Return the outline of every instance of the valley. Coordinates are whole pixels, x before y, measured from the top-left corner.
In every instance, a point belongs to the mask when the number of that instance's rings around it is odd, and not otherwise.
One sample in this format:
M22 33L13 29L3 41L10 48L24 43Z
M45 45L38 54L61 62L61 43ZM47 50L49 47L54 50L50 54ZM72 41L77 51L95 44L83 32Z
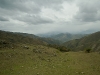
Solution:
M100 0L49 0L0 0L0 75L100 75Z
M84 37L73 42L73 40L67 42L63 44L56 43L59 41L53 39L43 38L31 34L21 33L17 33L2 31L0 31L0 75L99 75L100 73L100 63L99 65L100 59L99 60L100 56L99 41L99 32L94 33ZM90 44L93 40L97 46L92 50L91 51L90 53L85 52L85 49L88 47L92 49L92 44L91 46L87 45L87 47L84 47L84 50L77 48L78 45L76 45L77 42L81 43L81 42L80 40L85 41L81 44ZM96 51L96 47L99 49L97 50ZM89 38L92 37L91 39ZM84 40L82 39L84 38Z

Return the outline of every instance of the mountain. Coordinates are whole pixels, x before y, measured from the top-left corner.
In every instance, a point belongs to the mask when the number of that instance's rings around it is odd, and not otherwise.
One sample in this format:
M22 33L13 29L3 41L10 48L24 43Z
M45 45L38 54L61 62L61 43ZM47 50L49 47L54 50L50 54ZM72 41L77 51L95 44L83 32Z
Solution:
M49 37L56 40L58 40L62 43L63 43L70 40L82 38L82 37L87 35L83 34L75 34L66 33L62 33L55 35Z
M42 37L48 38L52 36L54 36L58 34L60 34L60 32L50 32L46 33L36 34L37 36Z
M0 29L0 48L1 46L5 47L3 46L10 47L13 45L17 45L20 44L18 45L23 44L28 44L41 45L55 44L59 44L59 42L60 41L49 38L42 38L37 36L33 34L21 33L15 32L1 31Z
M50 38L46 38L40 37L39 39L43 41L48 43L49 44L56 45L60 45L61 44L59 40L54 39Z
M44 37L40 37L32 34L22 33L15 33L21 35L22 35L26 37L26 36L32 38L38 39L43 41L49 44L56 44L57 45L58 44L59 46L60 42L61 41L47 37L46 38Z
M17 32L13 32L16 34L21 35L26 37L35 38L39 38L39 37L33 34L23 33Z
M15 33L11 32L3 31L0 30L0 46L4 46L2 47L7 46L11 47L13 45L24 44L28 44L41 45L46 45L47 43L35 37L38 37L34 35L33 34L34 37L25 36L21 35L24 33Z
M94 51L100 51L100 31L95 33L94 33L84 37L80 39L77 39L66 42L62 45L66 46L68 48L72 49L73 51L77 51L84 50L88 48L92 49Z

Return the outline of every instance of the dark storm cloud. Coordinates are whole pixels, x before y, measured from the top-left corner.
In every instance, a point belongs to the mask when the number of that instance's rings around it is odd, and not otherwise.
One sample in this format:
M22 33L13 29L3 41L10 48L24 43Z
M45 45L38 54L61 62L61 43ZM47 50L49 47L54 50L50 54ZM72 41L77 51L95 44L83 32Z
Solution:
M12 19L21 21L25 22L29 24L39 25L40 24L52 23L54 22L50 19L41 17L39 14L41 12L41 8L44 7L48 6L48 4L51 5L55 2L51 3L53 2L48 0L50 3L47 2L47 0L46 1L44 0L45 1L41 0L36 1L38 0L23 0L25 1L21 0L0 0L0 7L1 13L0 14L8 17ZM35 13L35 16L26 16L31 14L34 15ZM20 15L21 15L21 17L17 17ZM46 2L48 3L45 3ZM23 15L24 14L26 15Z
M9 21L7 18L1 17L0 16L0 21Z
M34 0L35 3L41 6L47 7L48 9L48 7L51 8L56 9L60 9L62 7L58 4L60 4L65 0Z
M17 17L16 19L20 21L27 22L25 23L37 25L42 24L52 23L54 22L50 19L41 17L42 16L36 15L27 15L23 17Z
M83 0L85 1L81 1L79 4L79 12L76 16L76 20L77 19L81 21L88 22L92 22L100 20L100 16L99 18L100 14L100 0L95 0L89 1Z
M37 34L38 33L55 31L62 32L60 31L68 32L66 31L73 32L78 32L87 29L92 29L97 30L97 27L99 31L100 29L100 0L90 0L92 1L86 0L0 0L0 16L1 14L0 21L0 29L5 30L13 31L28 32L33 33L33 32ZM28 31L25 30L27 29Z
M12 19L16 19L17 16L17 19L18 20L23 21L28 23L37 25L38 24L52 23L54 22L50 19L41 17L39 14L41 12L41 8L43 7L47 7L55 9L60 9L59 3L60 4L65 0L0 0L0 7L1 11L0 15L6 15L8 17ZM32 14L35 15L33 14L37 15L35 16L30 17L26 15L22 16L23 14ZM21 15L21 17L18 18L19 15Z
M68 1L70 2L74 0L0 0L0 7L8 10L20 10L20 11L30 11L30 10L33 11L34 10L34 13L35 11L40 11L42 7L49 7L49 8L60 9L61 5L59 5L63 3L63 1ZM32 5L32 6L31 5ZM30 6L31 6L31 7Z
M0 8L5 9L9 11L10 10L11 11L15 11L28 12L28 13L31 12L36 13L40 12L40 8L36 3L35 5L34 1L28 0L29 1L25 0L0 0Z

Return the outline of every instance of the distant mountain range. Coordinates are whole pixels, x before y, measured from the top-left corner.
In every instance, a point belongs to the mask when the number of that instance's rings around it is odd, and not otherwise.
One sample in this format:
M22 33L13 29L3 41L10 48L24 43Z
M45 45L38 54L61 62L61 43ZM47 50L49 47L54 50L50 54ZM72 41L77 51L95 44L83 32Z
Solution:
M88 48L92 49L94 51L100 51L100 31L95 33L94 33L84 37L80 39L75 39L64 43L63 45L67 47L68 48L72 49L73 51L77 51L84 50Z
M49 38L40 37L33 34L21 33L17 33L13 32L1 31L0 29L0 48L3 47L7 46L11 47L11 46L16 44L18 45L22 44L37 45L51 45L49 44L53 45L57 45L66 46L67 48L72 50L73 51L80 51L84 50L88 48L92 49L94 51L100 51L100 31L92 34L87 35L79 34L73 34L65 33L67 34L63 33L51 36L49 36Z
M42 34L38 36L43 37L47 37L57 40L61 41L59 42L62 43L66 42L70 40L82 38L82 37L88 35L86 34L76 34L64 33L61 33L57 34Z
M17 34L27 37L38 39L43 41L49 44L60 44L60 41L59 40L47 37L40 37L33 34L23 33L17 33Z
M60 41L49 38L42 38L37 36L33 34L21 33L12 32L2 31L0 29L0 45L6 46L4 45L9 46L17 44L28 44L41 45L55 44L59 44L59 42Z
M37 38L37 36L33 35L32 36L34 37L26 36L24 36L28 34L23 33L15 33L11 32L3 31L0 30L0 45L8 45L6 46L10 45L8 46L19 44L28 44L41 45L46 45L47 43Z

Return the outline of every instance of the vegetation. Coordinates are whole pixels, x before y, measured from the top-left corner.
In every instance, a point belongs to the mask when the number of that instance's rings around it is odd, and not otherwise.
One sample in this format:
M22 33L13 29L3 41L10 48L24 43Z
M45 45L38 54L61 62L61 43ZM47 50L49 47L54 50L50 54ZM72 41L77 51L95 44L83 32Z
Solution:
M75 39L79 39L87 35L83 34L75 34L65 33L61 33L59 34L50 36L50 38L52 38L56 40L59 40L61 44L68 41Z
M30 48L28 49L24 49L26 48L20 47L20 46L14 49L9 49L11 48L5 49L0 50L0 75L99 75L100 73L100 61L99 57L100 59L100 54L95 52L94 52L87 54L83 52L60 52L59 50L52 48L44 46L38 45L33 45L28 47Z
M72 52L72 49L64 46L52 44L48 44L48 43L40 39L36 38L38 36L33 36L33 35L29 37L29 34L27 37L26 34L22 34L24 35L17 33L16 34L14 33L1 31L0 34L0 75L99 75L100 73L100 53L98 52L91 52L92 49L91 46L87 47L91 49L86 49L87 53L81 51L81 50L77 52ZM78 46L81 42L75 42L77 41L76 39L72 45L71 43L71 47L74 48ZM95 43L97 48L99 45L100 47L99 43ZM87 43L85 43L87 46L88 40ZM93 47L95 48L94 45ZM91 45L91 42L90 43Z
M47 46L55 48L62 52L67 52L71 51L71 50L64 46L56 45L52 45L50 44Z
M12 43L17 43L30 44L36 44L41 45L54 44L59 44L61 43L57 40L56 40L49 38L42 38L37 36L33 34L21 33L16 33L3 31L0 30L0 36L1 34L0 39L0 40L4 40Z
M91 51L91 49L89 48L85 50L86 53L90 53Z
M76 39L71 41L65 42L63 45L67 47L68 48L69 48L74 51L85 50L86 48L90 48L94 51L100 51L100 31L95 33L94 33L90 35L84 37L80 39Z
M42 45L46 45L46 42L44 42L41 40L35 37L31 38L33 37L23 36L21 34L10 32L0 31L0 39L1 41L5 41L9 43L10 44L35 44L36 45L37 44Z

